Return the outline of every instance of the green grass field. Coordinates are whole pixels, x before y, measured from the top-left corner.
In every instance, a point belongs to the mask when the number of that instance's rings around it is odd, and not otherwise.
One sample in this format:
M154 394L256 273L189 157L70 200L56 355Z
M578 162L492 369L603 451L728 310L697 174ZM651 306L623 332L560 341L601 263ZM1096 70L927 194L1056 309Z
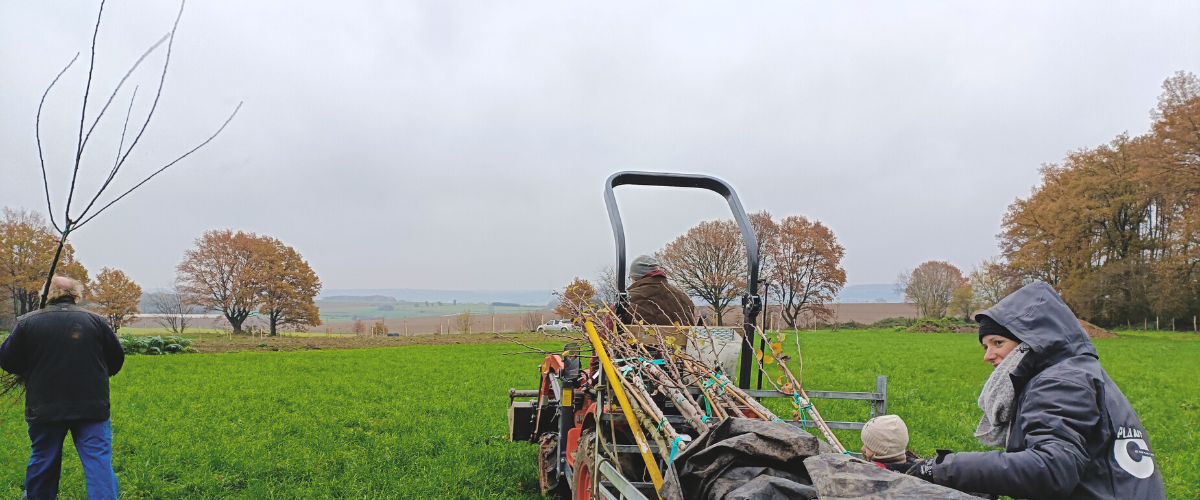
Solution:
M539 355L500 356L521 348L500 343L333 351L247 353L131 357L112 383L116 464L124 498L538 498L533 445L506 442L507 388L534 388ZM968 451L983 449L971 436L980 411L975 407L976 393L989 373L974 335L846 331L800 333L805 360L805 386L814 390L873 391L875 374L889 375L889 411L907 419L914 451L929 455L936 446ZM1194 388L1200 377L1200 340L1132 337L1096 340L1103 364L1140 413L1166 478L1169 499L1200 498L1200 392ZM22 486L28 443L20 406L6 403L0 412L0 498L16 498ZM82 471L71 446L66 447L62 499L84 499ZM865 403L817 400L818 407L829 420L864 419L869 414ZM861 446L856 432L838 432L847 448ZM783 401L771 401L785 415Z
M121 335L144 336L150 336L154 335L165 336L176 335L168 329L160 327L123 327L117 332ZM187 328L181 337L189 339L196 339L208 337L219 336L223 337L229 334L229 331L220 329L210 328ZM353 334L326 333L322 331L320 332L278 332L281 337L325 337L332 336L336 337L343 336L347 337L354 336ZM263 337L266 338L265 332Z

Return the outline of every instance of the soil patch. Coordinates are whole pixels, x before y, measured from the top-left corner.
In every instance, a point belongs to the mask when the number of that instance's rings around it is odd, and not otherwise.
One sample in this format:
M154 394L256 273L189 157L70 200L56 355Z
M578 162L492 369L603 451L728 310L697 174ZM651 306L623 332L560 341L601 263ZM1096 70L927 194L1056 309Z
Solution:
M1080 319L1079 322L1090 338L1117 338L1118 336L1102 328L1084 320Z

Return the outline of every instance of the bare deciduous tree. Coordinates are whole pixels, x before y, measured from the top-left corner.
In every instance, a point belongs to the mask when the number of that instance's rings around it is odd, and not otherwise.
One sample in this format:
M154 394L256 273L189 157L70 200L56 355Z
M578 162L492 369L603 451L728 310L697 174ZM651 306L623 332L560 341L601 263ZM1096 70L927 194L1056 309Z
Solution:
M539 312L527 312L521 316L521 325L524 331L531 332L536 331L541 321Z
M971 286L977 308L987 308L997 303L1003 298L1024 285L1013 274L1009 267L997 257L984 260L974 267L969 274L968 279Z
M713 308L718 326L722 325L722 318L726 310L745 290L746 256L740 229L732 220L703 221L664 247L656 255L668 278L675 282L691 295L702 299Z
M922 264L910 272L903 272L898 276L896 285L897 291L902 292L906 302L913 303L917 307L921 317L944 317L953 297L954 290L964 285L966 282L958 268L944 261L929 261Z
M595 280L595 299L611 306L615 304L618 297L618 289L615 268L611 265L604 265L597 273Z
M174 333L182 335L188 327L190 320L189 315L195 313L198 305L190 301L189 297L181 292L175 284L167 291L148 294L148 301L158 314L153 317L154 322Z

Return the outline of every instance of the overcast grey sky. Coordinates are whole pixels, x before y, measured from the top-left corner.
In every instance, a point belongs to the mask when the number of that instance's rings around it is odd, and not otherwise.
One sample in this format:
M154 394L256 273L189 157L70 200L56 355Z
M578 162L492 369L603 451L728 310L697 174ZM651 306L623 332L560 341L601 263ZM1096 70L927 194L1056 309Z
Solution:
M548 289L560 287L575 275L589 277L614 257L601 186L610 173L628 169L708 173L736 187L747 209L805 215L828 223L845 247L849 283L891 283L898 271L935 258L964 267L998 253L995 236L1007 204L1031 191L1042 163L1059 161L1071 150L1146 131L1161 82L1176 70L1200 71L1199 2L835 2L604 2L190 1L184 14L159 111L118 185L124 187L213 131L240 100L245 107L221 137L71 237L81 259L90 269L122 268L144 287L163 286L192 240L213 227L268 233L299 249L330 288ZM57 208L63 205L96 2L9 2L0 6L0 205L44 210L33 130L37 102L46 85L78 50L84 54L49 98L42 126ZM169 2L109 0L100 35L92 110L97 108L132 61L168 30L178 7ZM632 254L653 251L700 220L727 216L717 195L624 187L619 193ZM130 84L85 156L82 191L91 192L111 163ZM139 70L135 117L148 108L162 52Z

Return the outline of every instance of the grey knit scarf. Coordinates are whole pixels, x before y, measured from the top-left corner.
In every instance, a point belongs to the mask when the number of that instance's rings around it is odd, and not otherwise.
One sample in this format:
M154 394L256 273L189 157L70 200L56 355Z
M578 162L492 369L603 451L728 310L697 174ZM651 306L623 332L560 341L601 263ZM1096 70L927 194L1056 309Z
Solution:
M984 411L974 436L986 446L1006 446L1015 409L1015 391L1010 376L1031 348L1028 344L1022 343L1009 353L988 378L978 399L978 407Z

